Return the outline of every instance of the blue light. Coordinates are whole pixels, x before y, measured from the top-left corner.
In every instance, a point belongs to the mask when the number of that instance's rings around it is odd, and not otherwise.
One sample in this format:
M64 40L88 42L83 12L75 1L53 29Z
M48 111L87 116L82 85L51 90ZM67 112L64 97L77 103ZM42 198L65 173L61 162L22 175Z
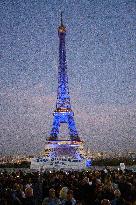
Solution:
M87 161L86 159L86 167L88 168L92 166L92 162L89 158Z

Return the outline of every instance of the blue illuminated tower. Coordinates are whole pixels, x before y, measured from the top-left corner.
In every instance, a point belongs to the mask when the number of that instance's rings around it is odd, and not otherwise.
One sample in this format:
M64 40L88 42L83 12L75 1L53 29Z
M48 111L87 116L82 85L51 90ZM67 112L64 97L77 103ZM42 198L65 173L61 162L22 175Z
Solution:
M58 76L58 85L57 96L56 109L54 112L54 117L52 129L51 131L49 140L58 140L59 129L61 125L61 123L67 123L69 131L69 137L71 141L80 141L77 130L75 124L74 118L74 114L71 108L69 91L68 84L67 67L66 58L65 39L66 33L66 29L64 25L63 26L62 16L62 12L61 15L61 24L58 29L59 43L59 57Z

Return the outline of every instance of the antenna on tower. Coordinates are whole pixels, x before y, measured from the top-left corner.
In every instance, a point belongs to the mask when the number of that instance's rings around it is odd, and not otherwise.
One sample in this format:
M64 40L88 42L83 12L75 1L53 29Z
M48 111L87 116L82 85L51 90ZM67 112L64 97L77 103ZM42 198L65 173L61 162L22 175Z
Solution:
M63 14L62 16L63 12L61 10L61 26L63 26Z

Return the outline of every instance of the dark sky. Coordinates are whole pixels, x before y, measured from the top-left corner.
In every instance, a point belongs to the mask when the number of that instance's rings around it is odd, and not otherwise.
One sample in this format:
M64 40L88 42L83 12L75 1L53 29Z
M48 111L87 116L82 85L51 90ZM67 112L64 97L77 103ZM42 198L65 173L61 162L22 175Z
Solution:
M135 151L136 145L136 70L135 66L136 62L135 58L136 50L136 29L135 25L136 19L136 0L70 0L0 0L0 154L7 154L36 153L44 148L45 140L49 136L52 125L53 118L52 114L55 108L57 92L58 52L59 40L57 30L60 23L60 11L64 11L63 19L67 29L66 42L67 62L71 102L79 135L90 147L91 151L108 151L112 152L127 151ZM63 127L62 135L66 134Z

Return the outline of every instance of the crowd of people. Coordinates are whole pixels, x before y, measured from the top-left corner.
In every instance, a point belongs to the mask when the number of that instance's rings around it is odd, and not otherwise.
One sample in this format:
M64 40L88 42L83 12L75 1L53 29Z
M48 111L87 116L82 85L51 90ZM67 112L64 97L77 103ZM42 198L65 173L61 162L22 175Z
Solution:
M116 170L107 170L100 170L78 171L55 171L33 172L28 172L20 171L9 173L6 171L0 172L0 205L136 205L136 173L129 170L122 171Z

